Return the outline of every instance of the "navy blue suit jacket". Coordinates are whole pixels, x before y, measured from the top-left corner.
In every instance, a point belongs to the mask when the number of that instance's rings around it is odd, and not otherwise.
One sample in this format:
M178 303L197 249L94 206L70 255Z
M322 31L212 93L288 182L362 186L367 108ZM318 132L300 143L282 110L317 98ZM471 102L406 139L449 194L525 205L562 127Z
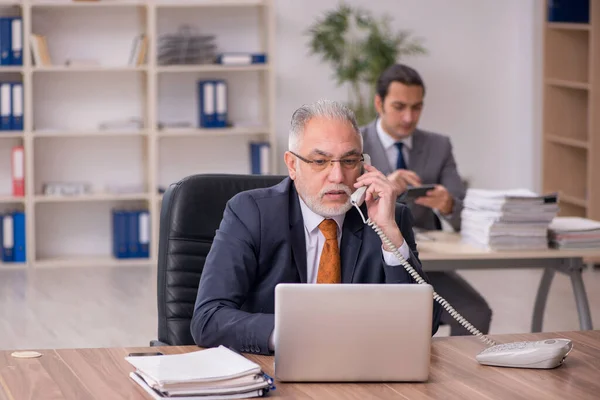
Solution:
M274 289L278 283L307 283L306 251L304 225L298 195L293 181L288 177L279 184L268 188L251 190L237 194L228 202L219 228L205 263L198 290L191 326L191 333L196 343L201 347L229 346L239 351L265 354L269 354L268 341L274 327ZM343 225L340 249L343 283L414 283L412 279L402 266L387 266L383 259L381 238L370 227L365 225L356 209L352 208L346 215ZM421 267L412 229L412 217L407 206L398 205L396 219L404 238L411 249L410 264L429 282ZM434 301L432 334L437 331L441 310L438 303ZM366 217L366 208L363 204L363 213Z

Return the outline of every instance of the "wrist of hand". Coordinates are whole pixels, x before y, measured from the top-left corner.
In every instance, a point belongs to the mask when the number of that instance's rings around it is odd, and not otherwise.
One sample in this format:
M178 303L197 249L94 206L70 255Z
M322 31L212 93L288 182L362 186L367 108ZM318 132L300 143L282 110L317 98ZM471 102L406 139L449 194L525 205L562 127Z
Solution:
M393 224L385 224L379 227L383 233L390 241L396 248L400 248L400 246L404 243L404 239L397 225L394 220ZM382 240L383 248L387 251L391 252L393 250Z
M454 202L452 197L451 196L447 202L446 200L445 206L444 208L439 211L444 215L448 215L452 213L453 207Z

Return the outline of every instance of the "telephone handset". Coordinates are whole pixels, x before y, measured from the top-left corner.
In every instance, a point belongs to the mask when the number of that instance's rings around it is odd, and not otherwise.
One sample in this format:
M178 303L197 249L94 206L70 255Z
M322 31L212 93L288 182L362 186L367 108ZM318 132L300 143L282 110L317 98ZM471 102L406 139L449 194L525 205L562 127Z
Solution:
M554 368L561 365L573 346L571 341L567 339L552 339L540 341L518 342L502 344L498 344L483 334L463 317L443 298L433 290L434 300L441 304L446 311L471 333L476 336L489 346L477 355L476 359L480 364L498 366L524 368ZM365 219L360 207L364 201L368 186L361 186L351 196L351 203L358 211L364 223L370 226L380 237L387 247L391 249L403 266L415 281L420 284L428 284L404 258L394 244L388 239L380 228L370 219ZM364 154L364 163L371 166L371 159L368 154Z

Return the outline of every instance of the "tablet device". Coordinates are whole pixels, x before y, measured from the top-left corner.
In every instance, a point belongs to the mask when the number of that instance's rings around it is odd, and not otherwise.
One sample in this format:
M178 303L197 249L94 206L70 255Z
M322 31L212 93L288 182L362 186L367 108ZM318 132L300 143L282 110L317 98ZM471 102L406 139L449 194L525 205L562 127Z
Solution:
M406 191L406 198L411 199L417 199L415 198L426 196L427 192L430 190L434 189L436 185L434 184L426 184L416 187L408 187Z

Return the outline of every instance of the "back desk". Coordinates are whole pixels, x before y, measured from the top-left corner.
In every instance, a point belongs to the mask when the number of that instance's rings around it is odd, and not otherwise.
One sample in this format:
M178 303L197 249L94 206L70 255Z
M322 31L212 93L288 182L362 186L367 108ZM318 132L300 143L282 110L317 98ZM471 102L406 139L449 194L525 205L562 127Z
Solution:
M446 271L466 269L504 269L519 268L540 269L544 270L537 292L533 313L531 328L531 332L541 332L546 303L551 283L556 272L565 273L571 281L580 323L580 330L589 330L593 329L589 305L582 276L584 265L583 258L600 258L600 249L556 249L534 250L498 251L482 249L463 243L459 233L436 231L416 234L417 248L425 271Z

